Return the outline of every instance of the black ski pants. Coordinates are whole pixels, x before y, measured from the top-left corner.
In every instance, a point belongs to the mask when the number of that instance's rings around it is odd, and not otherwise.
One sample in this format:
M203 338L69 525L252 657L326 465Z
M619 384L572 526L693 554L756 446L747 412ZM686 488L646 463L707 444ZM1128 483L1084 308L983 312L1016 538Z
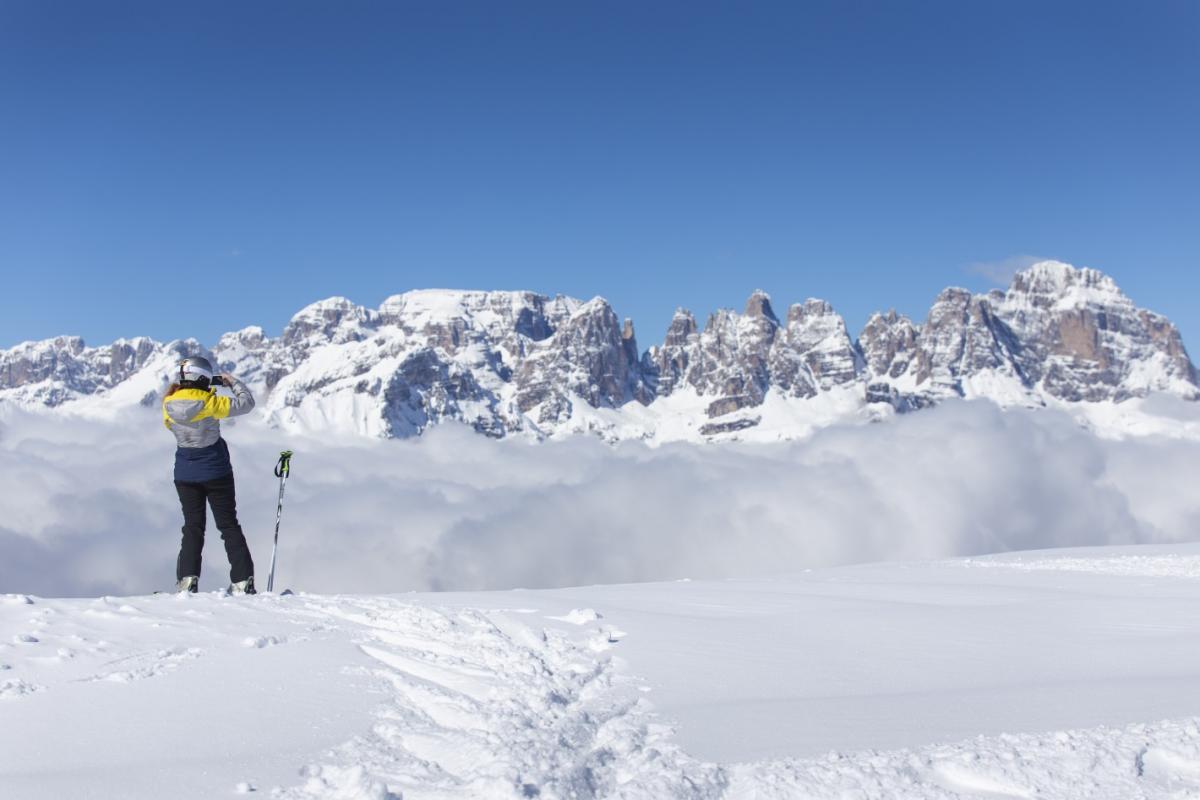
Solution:
M254 573L252 558L241 528L237 520L234 478L232 473L224 477L202 482L175 482L184 518L181 548L177 563L177 579L200 575L206 520L205 501L211 507L214 519L223 541L230 564L230 580L236 583L251 577Z

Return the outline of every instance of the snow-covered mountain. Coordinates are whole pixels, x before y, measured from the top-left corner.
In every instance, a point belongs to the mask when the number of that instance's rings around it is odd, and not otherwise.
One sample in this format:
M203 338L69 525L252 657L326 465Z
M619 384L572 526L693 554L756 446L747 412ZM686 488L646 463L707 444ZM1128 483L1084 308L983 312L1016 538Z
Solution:
M277 339L255 326L224 335L210 350L191 339L162 344L142 337L91 349L77 337L60 337L0 351L0 402L86 411L134 403L152 404L165 385L169 365L183 354L204 353L254 385L268 420L285 428L334 430L383 437L410 437L446 420L460 421L493 438L519 433L542 437L587 431L615 439L789 438L836 419L867 419L919 409L952 397L989 399L1005 406L1112 404L1161 392L1191 401L1200 397L1196 371L1173 324L1163 316L1138 307L1103 273L1047 260L1017 275L1008 290L978 295L952 287L938 295L924 323L893 313L873 315L856 341L831 305L815 298L794 305L780 318L764 292L754 292L742 313L720 309L701 328L688 310L678 310L662 343L640 352L631 320L620 320L607 301L542 296L531 292L419 290L390 297L376 310L337 296L298 311Z

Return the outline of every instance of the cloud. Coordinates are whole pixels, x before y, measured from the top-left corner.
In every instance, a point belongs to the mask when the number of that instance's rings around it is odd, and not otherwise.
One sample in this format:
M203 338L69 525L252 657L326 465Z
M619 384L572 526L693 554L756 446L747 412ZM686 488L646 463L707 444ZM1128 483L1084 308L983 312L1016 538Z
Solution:
M283 446L297 450L282 518L278 585L318 592L394 592L407 590L528 588L631 581L771 575L825 565L876 560L934 558L1029 548L1180 541L1200 530L1200 499L1187 484L1200 444L1152 439L1100 440L1053 411L1001 411L990 404L959 402L878 425L830 427L801 442L766 445L606 445L588 437L534 445L520 440L493 441L452 425L438 428L420 439L397 441L304 439L242 420L226 429L237 471L239 510L262 578L269 561L278 483L270 472ZM0 592L70 595L142 593L171 586L181 523L171 476L173 441L150 412L115 424L9 411L0 421L0 482L5 488L0 525ZM228 569L218 532L210 529L202 587L224 586Z
M983 278L995 286L1005 288L1009 286L1017 273L1047 259L1043 257L1028 255L1015 255L1000 260L976 262L967 265L964 270L969 274Z

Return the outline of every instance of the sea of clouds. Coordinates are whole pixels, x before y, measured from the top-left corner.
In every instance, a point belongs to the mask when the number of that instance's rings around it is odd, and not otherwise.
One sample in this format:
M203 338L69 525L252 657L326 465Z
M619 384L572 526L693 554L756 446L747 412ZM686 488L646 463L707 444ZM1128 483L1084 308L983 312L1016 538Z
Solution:
M958 402L879 424L831 427L803 441L766 445L609 445L586 436L558 442L493 441L457 426L443 426L415 440L318 439L287 435L248 419L225 424L236 473L240 516L263 580L269 564L278 482L271 472L280 448L296 450L284 508L277 585L316 592L398 592L412 590L528 588L636 581L770 575L841 563L954 556L1046 547L1171 542L1200 538L1200 493L1193 491L1200 443L1156 438L1101 440L1054 411L1003 411L990 404ZM111 422L6 410L0 416L0 591L62 596L139 593L172 587L181 519L172 479L174 441L153 409ZM218 534L210 522L202 590L226 585L228 567Z

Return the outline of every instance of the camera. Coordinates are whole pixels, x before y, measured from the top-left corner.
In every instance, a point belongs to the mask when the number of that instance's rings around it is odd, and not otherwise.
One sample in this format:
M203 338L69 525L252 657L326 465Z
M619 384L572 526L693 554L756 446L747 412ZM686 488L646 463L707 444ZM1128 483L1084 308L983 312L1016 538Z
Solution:
M228 384L221 375L214 375L210 381L210 386L228 386Z

